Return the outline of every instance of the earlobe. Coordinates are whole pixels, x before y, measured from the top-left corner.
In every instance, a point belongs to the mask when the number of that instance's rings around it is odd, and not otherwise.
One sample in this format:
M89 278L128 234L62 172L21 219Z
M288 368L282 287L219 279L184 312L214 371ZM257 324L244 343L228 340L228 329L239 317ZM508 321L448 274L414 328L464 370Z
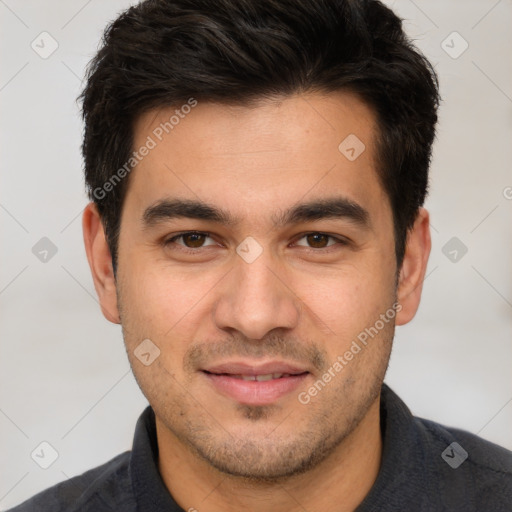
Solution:
M403 262L400 270L397 294L398 301L401 305L401 309L396 317L396 325L402 325L408 323L416 314L420 302L423 283L425 276L428 260L431 248L431 242L429 222L429 212L425 209L420 207L417 217L413 226L408 233L406 247Z
M95 287L103 314L107 320L113 323L120 324L120 318L117 303L117 299L115 278L113 270L111 254L105 236L103 224L95 204L91 202L85 207L83 215L82 224L85 248Z

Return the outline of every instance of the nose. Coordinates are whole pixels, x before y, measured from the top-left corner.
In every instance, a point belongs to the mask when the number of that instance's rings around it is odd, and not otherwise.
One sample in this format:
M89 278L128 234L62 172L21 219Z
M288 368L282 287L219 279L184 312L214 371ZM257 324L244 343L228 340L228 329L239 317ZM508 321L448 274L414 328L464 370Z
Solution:
M229 331L236 330L249 339L258 340L263 338L271 331L275 329L292 329L296 327L299 321L301 309L300 300L295 293L291 284L287 282L285 273L272 269L273 263L264 251L253 263L248 263L241 258L237 257L234 263L235 267L224 279L219 290L220 296L215 305L213 314L216 325L221 329Z

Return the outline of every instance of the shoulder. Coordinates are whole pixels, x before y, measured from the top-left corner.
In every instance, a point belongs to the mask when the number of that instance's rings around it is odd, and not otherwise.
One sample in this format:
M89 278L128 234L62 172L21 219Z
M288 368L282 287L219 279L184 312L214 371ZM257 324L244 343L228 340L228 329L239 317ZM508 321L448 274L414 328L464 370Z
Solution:
M430 450L433 458L431 467L447 486L464 482L464 492L473 506L480 511L479 507L490 507L494 510L499 511L512 510L512 452L502 447L481 438L474 434L460 429L449 427L421 418L415 418L415 422L425 434L424 438L430 445Z
M512 477L512 452L502 447L466 431L459 429L445 426L432 421L420 418L415 418L440 446L446 445L446 453L441 453L441 458L446 461L448 459L452 468L461 466L467 462L475 471L480 471L491 474L504 474L505 476ZM452 457L456 461L449 461Z
M55 512L88 511L115 510L119 504L125 504L122 510L130 511L129 504L133 501L129 473L130 450L117 456L103 464L42 491L19 505L6 512Z

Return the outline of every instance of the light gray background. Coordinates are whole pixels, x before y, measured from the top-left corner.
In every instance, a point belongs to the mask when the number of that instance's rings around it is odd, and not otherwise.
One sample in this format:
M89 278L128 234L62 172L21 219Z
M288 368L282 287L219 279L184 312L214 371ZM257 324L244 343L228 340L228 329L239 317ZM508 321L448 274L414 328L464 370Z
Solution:
M119 326L110 325L100 313L83 247L80 216L85 203L79 148L82 129L75 100L80 90L85 66L96 49L105 24L131 3L127 1L72 1L0 0L1 68L0 72L1 166L0 212L2 260L0 267L1 362L0 427L1 431L0 508L6 509L50 485L91 468L130 448L135 422L146 403L131 374ZM443 102L431 176L431 192L427 204L432 216L433 248L420 311L410 325L398 329L387 381L417 415L463 428L512 450L512 303L511 274L512 152L512 60L511 1L402 1L388 2L406 21L405 28L435 65L440 77ZM44 471L29 456L42 441L48 441L60 455L53 465ZM30 46L46 30L60 45L51 56L43 60ZM59 248L57 254L44 264L31 251L40 238L47 237ZM455 236L469 249L453 263L441 250ZM464 42L451 32L457 31L470 46L456 60L443 51L442 44L454 54L460 51Z

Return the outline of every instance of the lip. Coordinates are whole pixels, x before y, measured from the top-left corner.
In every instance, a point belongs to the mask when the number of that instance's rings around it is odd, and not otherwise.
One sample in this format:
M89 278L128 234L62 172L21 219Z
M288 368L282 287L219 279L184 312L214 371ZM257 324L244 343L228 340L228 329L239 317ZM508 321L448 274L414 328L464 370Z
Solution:
M221 394L235 400L240 403L250 405L269 405L297 389L310 373L307 369L289 363L275 361L257 365L244 362L229 362L213 366L201 371L214 388ZM269 374L287 374L281 377L263 381L242 380L239 375L252 376Z
M272 373L299 374L309 371L307 368L285 362L276 361L272 361L262 364L252 364L249 362L227 362L209 367L202 370L213 374L252 375L263 375Z

